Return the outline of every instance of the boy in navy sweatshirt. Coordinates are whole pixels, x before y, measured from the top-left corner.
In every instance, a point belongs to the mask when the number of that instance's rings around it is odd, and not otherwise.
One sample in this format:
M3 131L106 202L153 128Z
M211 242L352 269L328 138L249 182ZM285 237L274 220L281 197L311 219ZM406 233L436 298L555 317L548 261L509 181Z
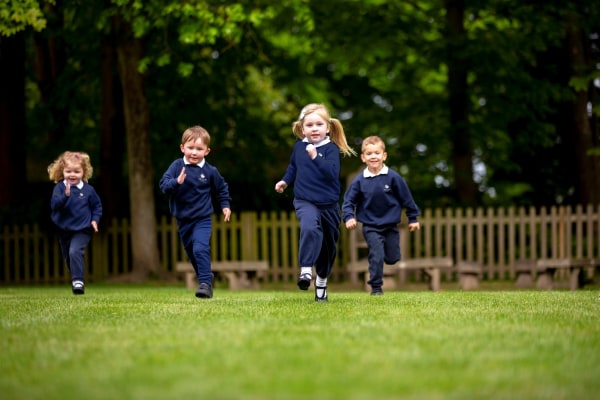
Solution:
M196 273L199 285L195 295L199 298L209 299L213 296L211 263L210 254L210 242L212 230L213 197L220 206L226 222L231 219L230 200L228 185L217 169L206 162L205 158L210 152L210 135L202 126L194 126L185 130L181 140L180 149L184 156L174 161L168 168L159 182L160 190L169 195L169 207L172 215L176 218L179 234L186 252Z
M362 140L361 159L367 166L363 172L356 176L349 186L345 194L342 207L344 223L347 229L355 229L359 220L363 224L362 229L369 251L368 257L370 278L368 283L371 287L371 295L383 295L383 264L394 264L400 260L400 242L398 225L400 223L402 210L405 209L408 220L409 232L419 230L420 226L417 220L420 212L404 179L396 172L383 164L387 157L383 140L375 135Z
M93 168L90 161L90 157L86 153L65 151L48 168L49 178L56 183L51 198L51 220L56 226L60 249L71 276L72 293L76 295L83 295L85 291L84 284L84 251L91 239L93 232L98 232L98 223L102 214L102 206L101 201L94 188L86 182L92 176Z
M348 146L341 121L331 117L326 107L321 104L309 104L303 108L298 119L293 125L293 132L300 140L295 143L289 164L283 177L275 186L276 192L281 193L290 185L294 184L294 206L300 225L299 257L300 273L297 283L300 290L307 290L311 282L313 265L317 275L315 282L315 301L320 302L328 301L327 290L327 280L331 273L336 256L339 227L341 220L339 204L340 190L339 176L340 170L340 152L349 155L356 153Z

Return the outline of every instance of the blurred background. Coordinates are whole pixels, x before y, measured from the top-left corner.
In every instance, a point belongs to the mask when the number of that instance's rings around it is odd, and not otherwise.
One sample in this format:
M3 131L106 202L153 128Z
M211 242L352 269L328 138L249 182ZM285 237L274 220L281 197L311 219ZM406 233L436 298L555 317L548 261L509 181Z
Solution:
M446 207L587 205L600 203L599 95L600 91L600 1L451 0L327 0L185 1L87 0L23 1L4 4L0 13L0 193L0 226L37 222L43 228L49 225L49 202L52 186L45 169L65 149L89 152L95 172L90 181L103 200L105 222L115 218L131 218L134 241L145 231L154 232L155 217L169 216L167 198L158 191L158 181L170 163L181 155L179 147L182 130L198 123L212 134L211 152L206 160L216 166L229 183L234 212L292 210L292 193L276 194L273 185L284 173L295 138L290 127L305 103L323 102L343 124L349 141L358 152L363 137L380 134L387 143L388 165L405 177L420 208ZM359 157L342 158L342 189L350 176L362 167Z

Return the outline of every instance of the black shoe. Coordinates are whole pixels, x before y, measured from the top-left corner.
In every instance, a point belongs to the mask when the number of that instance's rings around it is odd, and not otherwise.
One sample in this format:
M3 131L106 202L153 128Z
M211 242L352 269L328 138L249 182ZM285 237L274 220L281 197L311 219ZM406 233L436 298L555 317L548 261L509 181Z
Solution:
M301 274L298 280L297 284L300 290L308 290L312 277L313 276L309 273L305 273Z
M211 298L213 297L213 293L212 286L206 283L201 283L196 291L195 296L199 298Z
M327 290L326 292L327 286L315 286L315 301L318 302L326 302L328 301ZM317 293L318 288L319 289L323 289L323 296L319 297Z
M376 289L372 289L371 294L373 296L382 296L384 294L382 289L380 288L374 288Z
M72 284L72 293L75 295L83 295L85 291L84 284L82 281L73 281Z

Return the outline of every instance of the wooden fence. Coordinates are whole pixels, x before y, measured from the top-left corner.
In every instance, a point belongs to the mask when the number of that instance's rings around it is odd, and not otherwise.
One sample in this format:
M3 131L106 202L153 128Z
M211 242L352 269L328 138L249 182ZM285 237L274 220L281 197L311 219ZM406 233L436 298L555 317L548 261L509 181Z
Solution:
M600 205L572 207L530 208L425 209L420 219L422 230L411 233L402 230L401 243L404 258L451 257L457 262L463 260L476 261L483 265L483 279L494 280L515 279L514 263L519 259L558 258L600 258ZM270 266L266 279L272 282L292 282L297 276L299 225L293 212L245 212L232 215L231 222L226 224L215 218L213 222L212 260L267 260ZM0 235L0 285L65 283L69 277L55 237L51 231L41 229L38 225L4 226ZM86 281L99 281L131 271L131 241L129 220L120 219L101 226L101 232L94 237L85 256ZM178 261L185 261L186 257L179 241L176 224L172 218L163 217L156 223L161 269L172 273ZM342 226L337 260L332 279L339 282L347 278L345 267L349 260L349 234ZM445 272L444 280L456 280L456 272ZM410 279L419 280L424 279L416 272Z

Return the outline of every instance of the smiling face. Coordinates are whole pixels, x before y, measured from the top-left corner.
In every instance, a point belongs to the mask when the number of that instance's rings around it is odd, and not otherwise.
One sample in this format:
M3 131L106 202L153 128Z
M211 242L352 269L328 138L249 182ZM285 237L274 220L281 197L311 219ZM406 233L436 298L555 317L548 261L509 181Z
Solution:
M316 111L305 116L302 122L302 129L304 135L311 144L316 144L324 140L327 135L329 131L329 125Z
M71 185L77 185L81 182L84 173L83 168L81 162L77 162L66 160L63 171L63 176L66 182L67 182Z
M210 151L210 148L203 142L201 138L197 138L188 141L179 146L186 159L189 163L198 165L205 157Z
M384 149L383 145L380 143L370 143L363 146L361 155L361 159L367 166L370 172L377 174L383 167L384 162L387 158L387 154Z

